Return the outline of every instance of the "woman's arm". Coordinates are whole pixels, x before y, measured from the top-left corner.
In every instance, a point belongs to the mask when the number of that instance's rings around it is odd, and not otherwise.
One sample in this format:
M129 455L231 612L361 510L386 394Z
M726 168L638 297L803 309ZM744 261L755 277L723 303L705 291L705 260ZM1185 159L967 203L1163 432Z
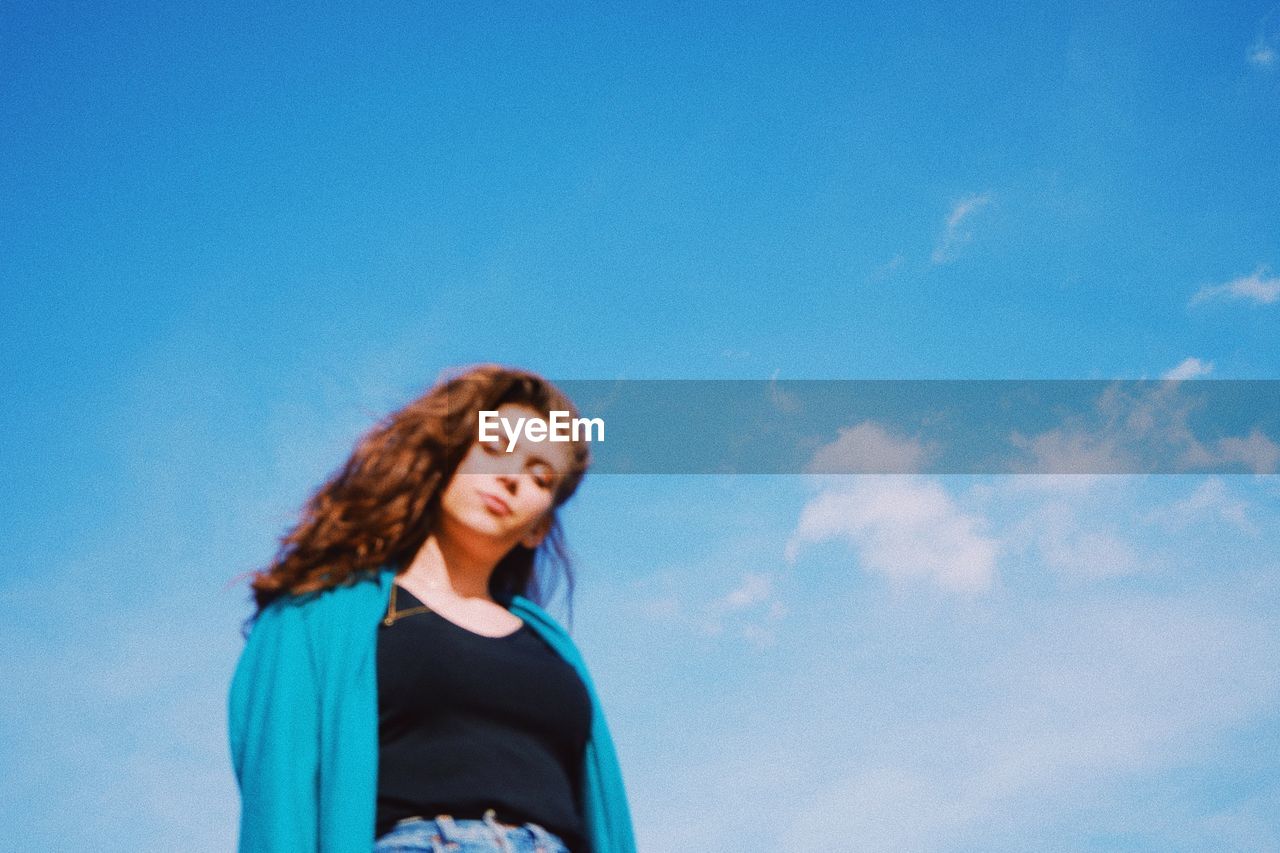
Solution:
M304 853L317 850L319 730L320 724L320 698L313 656L302 607L285 597L266 607L256 620L235 671L229 694L229 733L232 759L241 797L239 853Z

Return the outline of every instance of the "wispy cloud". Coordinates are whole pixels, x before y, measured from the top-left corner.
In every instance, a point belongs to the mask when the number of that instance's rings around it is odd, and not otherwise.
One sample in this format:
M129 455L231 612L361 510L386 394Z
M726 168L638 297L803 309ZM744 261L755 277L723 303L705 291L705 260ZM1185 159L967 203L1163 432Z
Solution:
M899 252L890 259L874 268L868 277L870 281L877 282L881 282L894 276L901 268L905 261L905 256Z
M992 202L992 195L988 192L965 197L954 204L947 218L945 225L932 254L932 260L935 265L947 263L953 259L958 249L972 239L972 234L965 226L974 215Z
M669 571L656 573L633 582L630 604L649 622L681 627L704 637L745 640L757 648L767 648L776 642L778 629L788 612L777 585L777 573L759 570L747 570L731 580L729 589L710 596L702 589L690 590L680 582L681 575Z
M1135 575L1157 569L1157 562L1152 555L1141 552L1130 539L1132 532L1126 525L1124 516L1116 513L1108 514L1098 509L1112 505L1084 491L1072 493L1056 493L1040 504L1032 506L1015 522L1002 540L1002 545L1009 550L1028 548L1027 552L1038 555L1043 568L1062 577L1094 580Z
M741 637L760 648L768 647L776 641L776 629L788 611L777 593L774 576L765 572L749 571L742 575L739 583L734 588L708 604L701 626L703 633L712 636L721 636L726 632L729 617L734 617L737 630Z
M1258 304L1271 304L1280 300L1280 277L1267 275L1267 268L1261 266L1248 276L1243 276L1224 283L1204 286L1192 297L1190 304L1194 305L1207 301L1232 301L1239 300L1248 301Z
M777 411L785 413L794 413L802 410L801 403L796 396L785 391L777 382L781 369L779 368L774 370L770 377L769 392L770 403Z
M1213 369L1213 364L1194 357L1188 357L1172 369L1163 374L1162 378L1168 380L1178 380L1195 379L1210 374Z
M1148 524L1158 524L1168 531L1181 533L1208 522L1222 522L1256 537L1262 530L1249 518L1249 503L1230 493L1223 478L1215 476L1206 479L1199 483L1191 494L1168 505L1156 507L1148 512L1142 520Z
M1011 445L1028 453L1029 461L1020 465L1015 461L1015 474L1057 474L1079 477L1082 484L1101 475L1139 470L1135 455L1124 451L1121 428L1111 425L1101 428L1091 429L1077 423L1071 423L1028 437L1015 432L1010 438Z
M1238 462L1253 472L1259 474L1274 474L1280 467L1280 447L1255 426L1247 437L1225 437L1217 440L1218 457L1227 462Z
M1201 403L1194 394L1182 393L1179 382L1171 381L1131 394L1122 383L1112 384L1097 400L1090 418L1074 414L1064 419L1059 426L1031 436L1011 435L1010 442L1027 453L1027 460L1014 460L1013 473L1086 473L1093 478L1108 473L1136 473L1144 470L1142 460L1149 457L1153 448L1159 448L1168 467L1187 473L1240 464L1256 475L1274 473L1280 465L1280 445L1255 426L1247 435L1222 437L1203 442L1191 428L1191 415Z
M1189 600L1046 606L1010 649L995 647L980 661L965 660L956 670L975 672L970 693L958 695L946 712L928 717L885 720L869 743L839 767L829 760L807 803L795 808L785 836L795 850L819 849L830 838L857 838L865 850L1031 849L1043 845L1045 828L1076 809L1100 815L1126 796L1125 786L1215 751L1236 726L1270 711L1280 688L1271 660L1277 648L1275 621L1267 617L1223 611ZM1171 848L1170 833L1186 832L1182 802L1161 805L1161 818L1136 829L1155 848ZM948 676L935 670L929 690L945 691ZM1214 844L1208 834L1191 847L1244 849L1231 844ZM1065 847L1093 847L1064 840Z
M1265 36L1259 36L1250 46L1247 53L1247 61L1252 65L1259 68L1269 68L1275 65L1277 58L1277 50Z
M1257 35L1246 51L1246 59L1249 64L1259 69L1269 69L1275 66L1278 58L1276 45L1280 35L1273 23L1276 13L1280 10L1280 6L1274 6L1262 17L1257 26Z
M646 565L644 573L632 580L616 605L635 615L648 630L660 626L662 636L670 642L693 642L704 650L716 648L728 653L750 645L762 650L773 645L788 613L782 581L786 571L779 551L790 526L781 520L770 531L765 523L717 539L717 546L699 555L682 548L667 566ZM735 524L754 514L752 491L726 480L696 495L687 491L665 511L686 516L688 505L701 505L710 514L721 508ZM709 645L704 642L708 637L717 641Z

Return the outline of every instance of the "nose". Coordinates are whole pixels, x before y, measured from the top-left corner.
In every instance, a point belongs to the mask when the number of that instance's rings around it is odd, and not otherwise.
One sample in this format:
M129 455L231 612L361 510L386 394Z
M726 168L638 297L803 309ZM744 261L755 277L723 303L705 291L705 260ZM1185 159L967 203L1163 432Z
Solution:
M517 477L509 474L498 474L498 480L502 485L513 497L517 491L519 482Z

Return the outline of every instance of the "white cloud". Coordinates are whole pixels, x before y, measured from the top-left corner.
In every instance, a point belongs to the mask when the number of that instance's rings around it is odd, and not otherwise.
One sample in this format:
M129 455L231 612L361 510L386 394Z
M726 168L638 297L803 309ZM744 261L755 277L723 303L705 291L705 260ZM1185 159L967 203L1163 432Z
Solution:
M1086 474L1090 477L1106 474L1142 473L1158 459L1159 470L1191 473L1228 465L1242 465L1255 474L1273 473L1280 464L1280 446L1254 426L1248 436L1227 436L1203 443L1190 427L1190 415L1204 402L1183 383L1173 380L1157 384L1146 390L1131 391L1124 383L1114 383L1099 396L1087 422L1084 413L1066 416L1060 426L1029 437L1014 432L1008 440L1026 453L1026 459L1012 461L1011 472L1027 474Z
M189 580L147 578L148 585L168 595L98 590L98 583L127 583L119 569L126 561L102 556L95 563L100 578L78 578L79 565L55 563L48 575L8 584L0 592L0 645L31 650L32 654L10 656L0 664L0 682L8 685L0 700L0 722L7 738L0 757L7 766L24 767L5 792L9 833L45 849L65 844L65 830L50 803L79 802L93 805L83 814L82 831L94 837L94 850L131 849L213 851L233 848L238 799L227 751L225 705L230 672L242 645L226 594L213 594L221 580L194 556ZM68 602L92 600L110 605L96 608L68 606ZM199 608L174 609L175 600L200 601Z
M966 424L971 434L955 430L944 432L951 415L943 409L920 421L924 429L938 428L938 433L908 436L893 432L871 419L836 428L836 438L813 451L803 468L804 473L835 479L848 474L916 474L930 472L935 461L943 459L947 471L957 471L956 463L974 461L985 466L982 471L1042 476L1029 485L1034 490L1088 490L1100 476L1152 473L1205 473L1215 471L1266 474L1280 470L1280 444L1255 424L1234 429L1250 431L1227 436L1209 435L1225 415L1258 417L1266 402L1249 396L1222 396L1223 384L1191 381L1212 374L1213 363L1189 356L1158 380L1064 387L1053 383L1023 389L1030 404L1056 420L1023 418L1026 424L1039 431L1024 432L1024 423L1000 424L1008 409L1023 404L1015 396L990 419L975 418Z
M959 247L969 242L973 236L965 227L966 223L979 211L991 203L992 197L989 192L965 197L954 204L948 216L942 233L939 237L932 255L932 260L935 265L945 263L953 259Z
M761 573L749 572L744 576L740 585L720 599L717 603L723 610L729 612L738 611L763 601L770 597L772 584L770 576Z
M810 801L795 812L783 835L790 850L820 849L832 839L858 839L858 849L872 851L978 849L999 851L1042 847L1047 830L1101 831L1100 821L1165 850L1170 832L1184 832L1185 803L1166 802L1136 825L1120 803L1133 783L1151 780L1172 767L1196 767L1213 759L1221 738L1242 723L1273 711L1280 685L1273 663L1277 647L1277 626L1271 618L1215 613L1202 602L1147 600L1105 604L1053 605L1035 615L1029 633L1009 647L967 664L958 680L972 687L942 710L933 698L911 702L921 683L903 684L902 706L913 711L932 701L935 712L887 714L844 767L817 767ZM1058 836L1060 846L1073 849L1081 840ZM1070 817L1087 813L1087 823Z
M668 620L678 618L682 610L681 598L674 594L665 594L642 601L639 606L646 616L656 620Z
M701 631L710 636L722 636L731 625L737 628L737 634L761 649L776 642L776 629L788 611L776 591L774 578L771 574L755 571L748 571L742 575L738 585L706 606Z
M1256 536L1261 530L1248 516L1249 506L1247 502L1230 494L1223 478L1215 476L1200 481L1191 494L1169 505L1158 507L1145 514L1143 521L1149 524L1159 524L1169 530L1182 532L1202 524L1207 520L1222 522Z
M1255 67L1264 68L1272 67L1277 61L1277 51L1268 41L1265 37L1260 36L1248 49L1247 56L1248 62Z
M838 473L914 473L922 469L927 453L925 447L915 440L895 436L873 421L867 420L850 427L839 427L836 440L818 449L814 454L806 467L806 472L815 474Z
M894 255L891 259L881 264L871 271L868 279L875 282L880 282L892 277L903 265L905 258L903 254L899 253Z
M1120 436L1083 428L1077 424L1069 424L1027 438L1016 432L1009 438L1014 447L1026 451L1031 457L1030 461L1020 466L1016 473L1025 474L1051 472L1059 483L1065 475L1081 486L1089 486L1098 476L1135 470L1135 462L1120 446Z
M768 389L770 403L777 411L789 414L799 412L802 408L800 400L796 395L786 391L778 383L780 368L771 373Z
M1144 536L1135 505L1092 495L1067 495L1068 511L1027 517L1026 536L1059 524L1043 536L1063 549L1053 570L1094 576L1129 572L1133 582L1084 588L1043 582L1039 558L1005 553L1014 537L998 530L1002 584L993 594L969 599L893 594L881 584L844 585L839 569L803 577L753 570L713 576L702 564L679 563L678 588L724 613L723 640L751 639L752 627L737 629L743 616L763 625L784 576L797 603L771 653L748 661L727 641L705 660L676 644L668 655L654 654L655 637L618 637L640 650L657 683L688 691L689 702L652 710L637 697L632 727L621 732L646 749L632 751L641 846L718 853L751 845L797 853L852 839L864 850L1028 850L1052 836L1065 849L1085 848L1100 836L1122 836L1150 849L1213 849L1211 827L1221 824L1225 837L1265 841L1231 849L1273 849L1280 833L1265 796L1240 811L1267 783L1250 778L1217 818L1202 796L1164 796L1189 772L1215 786L1255 767L1236 750L1240 735L1272 724L1280 698L1280 675L1273 667L1280 644L1270 543L1252 540L1229 560L1206 564L1211 584L1158 571L1138 576L1136 567L1152 565L1126 535ZM1187 500L1188 525L1161 539L1172 549L1192 552L1235 533L1200 523L1236 498L1209 485ZM1013 485L1036 477L992 477L987 492L974 488L953 500L980 517L1027 514L1028 495ZM909 535L928 526L912 519L911 502L891 492L879 515L864 505L862 514L892 527L901 511ZM1103 477L1105 487L1123 489L1163 489L1149 478ZM927 490L921 477L846 477L875 484L897 479ZM750 823L763 808L788 817L783 822ZM698 720L711 718L714 727L697 737ZM1171 580L1181 593L1152 592ZM1082 550L1073 565L1065 556L1076 545ZM1267 563L1256 570L1249 565L1254 553ZM1113 556L1128 549L1128 563Z
M1209 375L1213 369L1213 364L1194 357L1188 357L1175 367L1164 374L1162 378L1168 380L1181 380L1194 379Z
M1236 300L1249 301L1255 304L1271 304L1280 300L1280 277L1267 275L1267 268L1261 265L1250 276L1243 276L1224 283L1204 286L1192 297L1190 304L1195 305L1205 301L1232 301Z
M1223 461L1240 463L1256 474L1275 474L1280 463L1280 446L1255 427L1246 438L1226 437L1217 440L1218 455Z
M1098 508L1100 501L1088 498L1083 492L1068 496L1060 494L1045 502L1028 510L1011 528L1004 542L1006 548L1013 550L1015 541L1038 554L1044 568L1064 576L1095 579L1132 575L1145 570L1151 570L1155 564L1149 556L1141 554L1126 538L1127 531L1122 520L1113 517L1089 518L1089 510Z
M940 484L914 475L851 476L843 486L826 489L808 502L785 549L786 560L793 563L804 546L829 540L844 540L855 546L861 566L896 581L921 578L948 590L964 592L984 591L992 584L996 566L997 542L983 534L985 519L962 511Z
M680 553L665 567L646 566L646 571L628 584L626 593L615 605L637 615L643 624L662 627L661 635L676 643L688 643L690 637L722 639L727 647L738 640L762 649L773 644L788 612L779 584L781 560L776 556L782 534L758 530L727 537L718 548L700 556ZM744 501L733 502L739 522L746 511ZM671 511L684 513L688 498Z

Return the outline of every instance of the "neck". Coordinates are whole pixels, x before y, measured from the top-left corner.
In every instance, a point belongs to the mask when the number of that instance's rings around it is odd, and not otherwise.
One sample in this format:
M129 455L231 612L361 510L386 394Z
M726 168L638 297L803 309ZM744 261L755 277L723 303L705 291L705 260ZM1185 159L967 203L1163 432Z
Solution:
M461 597L491 599L488 588L491 575L504 552L467 547L457 538L433 531L426 539L402 575L431 588L449 589Z

